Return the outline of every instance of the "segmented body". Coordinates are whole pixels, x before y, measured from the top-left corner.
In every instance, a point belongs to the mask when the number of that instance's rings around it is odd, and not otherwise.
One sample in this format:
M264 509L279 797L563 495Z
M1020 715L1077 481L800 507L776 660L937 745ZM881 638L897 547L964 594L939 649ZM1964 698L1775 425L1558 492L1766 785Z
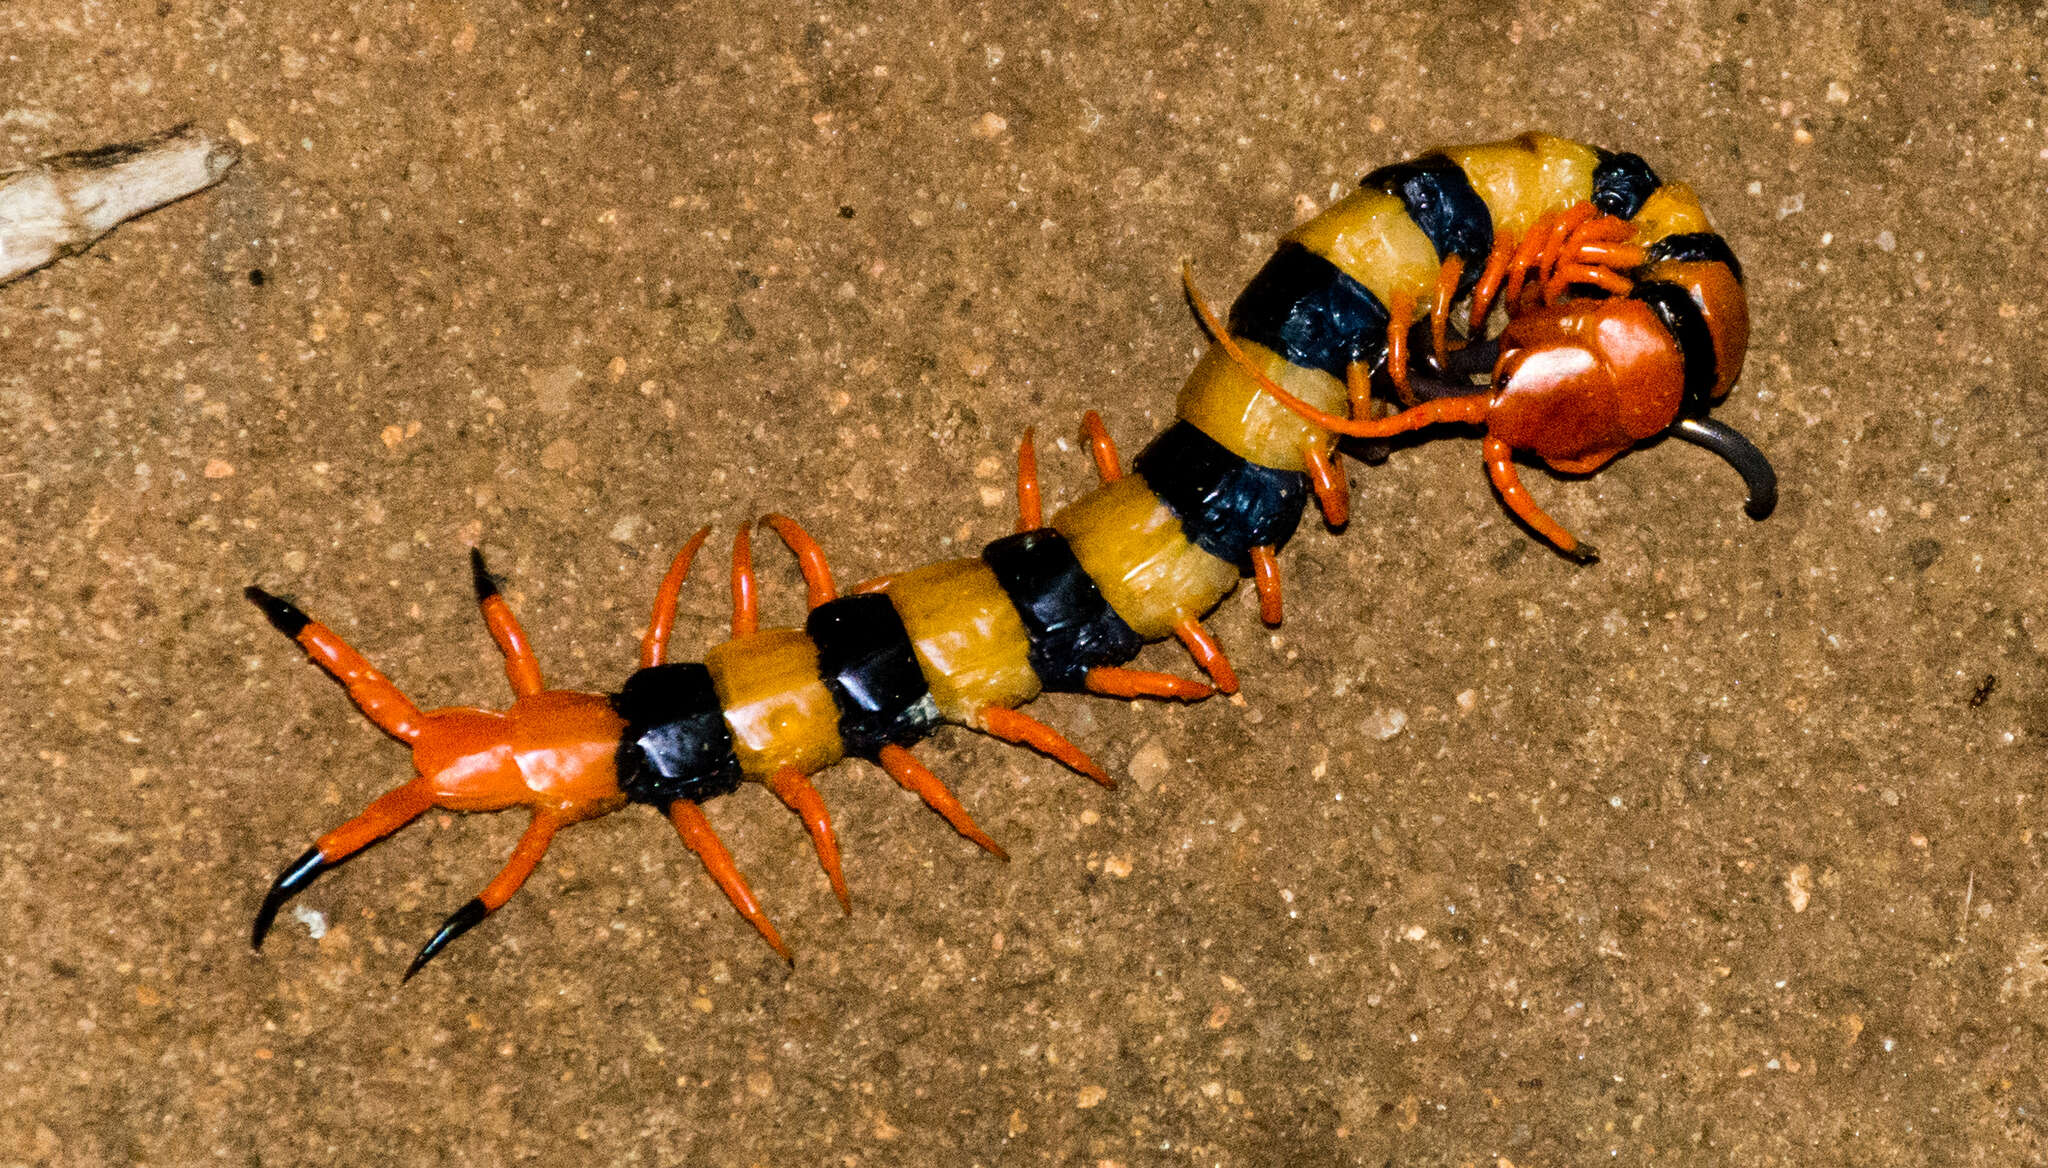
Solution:
M536 816L512 863L423 950L413 969L511 895L559 826L634 801L663 808L736 905L780 951L787 952L699 808L751 781L767 785L804 819L835 888L846 898L828 814L806 778L851 756L875 760L977 842L999 851L907 749L950 722L1042 749L1106 784L1106 774L1054 731L1015 712L1045 689L1184 698L1209 693L1204 684L1121 668L1148 642L1178 635L1225 691L1237 682L1200 620L1249 574L1258 580L1267 620L1281 615L1274 553L1292 534L1311 495L1334 527L1344 522L1344 484L1334 464L1337 433L1384 436L1443 420L1487 425L1487 466L1506 503L1563 552L1581 549L1522 492L1509 456L1523 449L1566 471L1588 471L1686 416L1727 442L1748 445L1700 416L1736 381L1748 335L1740 269L1686 186L1661 181L1641 159L1533 133L1508 142L1446 149L1368 174L1360 189L1295 229L1237 300L1178 396L1177 421L1140 452L1127 475L1090 415L1103 484L1041 523L1028 436L1019 530L970 557L913 568L839 597L818 549L791 520L771 519L802 560L813 606L803 629L756 629L746 533L735 551L735 636L695 664L663 664L675 595L703 533L677 559L660 591L639 670L609 699L541 690L538 667L478 560L478 590L520 700L497 740L481 711L418 712L335 636L284 602L252 589L272 620L346 683L368 716L414 746L422 775L323 839L274 884L256 926L258 944L279 906L320 872L432 805L478 810L527 803ZM1509 308L1507 331L1489 340L1479 305L1462 348L1498 347L1489 367L1459 375L1444 320L1452 300L1472 296ZM1372 387L1412 408L1374 418ZM1753 515L1764 474L1723 449L1751 481ZM463 728L432 745L434 719ZM1627 227L1574 235L1595 218ZM534 749L511 750L512 722Z

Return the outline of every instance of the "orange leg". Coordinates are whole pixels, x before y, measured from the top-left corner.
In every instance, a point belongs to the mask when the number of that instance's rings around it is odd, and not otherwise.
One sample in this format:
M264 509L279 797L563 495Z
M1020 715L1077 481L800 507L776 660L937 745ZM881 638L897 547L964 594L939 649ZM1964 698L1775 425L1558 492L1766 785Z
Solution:
M894 575L885 575L860 582L850 589L850 594L856 595L886 592L894 583Z
M1303 457L1309 473L1311 485L1316 495L1327 525L1333 528L1342 528L1348 521L1348 482L1337 465L1337 456L1334 451L1327 451L1318 443L1312 441L1303 447Z
M1440 267L1432 299L1429 317L1433 359L1437 368L1442 369L1447 361L1448 320L1464 269L1464 258L1453 253Z
M1544 250L1536 270L1542 283L1547 283L1583 228L1600 214L1590 202L1582 201L1562 212L1548 234Z
M993 706L980 709L976 719L980 727L996 737L1037 750L1052 757L1106 787L1114 787L1114 780L1095 761L1051 727L1018 711Z
M480 894L449 916L440 929L420 950L401 979L408 981L447 945L482 921L514 895L529 877L545 854L555 834L563 824L551 813L537 809L508 862Z
M1288 392L1252 362L1222 326L1189 277L1186 289L1192 304L1226 354L1268 394L1302 419L1326 430L1353 437L1385 438L1446 421L1483 422L1490 407L1488 395L1476 391L1472 395L1432 400L1384 419L1348 419L1323 411Z
M1104 485L1117 481L1123 474L1116 445L1108 433L1098 413L1090 409L1083 416L1083 432L1090 445L1100 480Z
M1084 676L1084 684L1088 691L1106 696L1131 699L1142 697L1169 698L1189 701L1203 699L1213 694L1213 687L1205 683L1168 674L1106 666L1091 668Z
M1018 533L1032 531L1043 526L1042 498L1032 428L1027 427L1020 442L1017 472L1017 494L1019 509Z
M1354 361L1346 366L1346 385L1349 408L1352 418L1367 418L1373 416L1373 409L1368 368L1364 364Z
M1508 508L1561 552L1578 563L1590 563L1598 559L1598 553L1592 546L1581 542L1538 507L1521 483L1513 462L1513 450L1502 440L1489 436L1484 441L1484 455L1491 480Z
M1008 853L977 825L951 790L904 747L892 744L883 747L878 753L878 762L901 786L915 794L929 807L940 814L963 836L1001 860L1008 861Z
M1410 386L1408 366L1408 335L1414 321L1415 306L1414 297L1404 290L1392 293L1390 309L1390 322L1387 328L1385 367L1403 406L1413 406L1417 401Z
M1554 221L1552 217L1546 216L1533 225L1513 254L1501 299L1511 313L1519 307L1525 281L1529 271L1539 263L1548 239L1548 233Z
M1513 238L1505 234L1497 234L1480 278L1473 288L1468 309L1467 325L1468 343L1485 339L1487 320L1517 248Z
M798 558L800 570L806 582L809 607L816 608L836 598L837 594L831 573L822 549L796 521L780 514L765 515L762 521L774 529L784 542Z
M258 606L273 626L300 645L310 658L343 685L352 701L368 719L394 737L411 744L423 733L422 715L413 702L366 659L330 629L312 619L294 605L251 585L245 589L245 596Z
M474 587L479 605L490 633L504 656L507 677L516 696L530 696L544 689L540 668L526 636L487 568L481 549L472 547L470 555Z
M802 773L791 767L784 767L769 778L766 785L801 819L814 844L820 863L845 913L851 913L850 895L844 878L836 835L821 795Z
M787 963L794 964L793 955L761 908L758 901L699 805L685 798L671 801L667 813L683 841L703 862L709 874L735 907Z
M706 540L711 529L707 526L699 529L677 554L666 573L657 592L648 628L643 638L640 664L642 668L652 668L665 662L668 640L672 630L680 591L696 554Z
M1271 626L1279 626L1282 622L1283 612L1281 579L1274 547L1269 545L1254 548L1250 551L1255 587L1259 597L1262 621Z
M316 844L291 864L274 881L258 911L252 931L252 947L259 950L280 908L321 874L377 840L396 832L435 804L426 780L416 778L378 797L361 814L320 837Z
M1219 645L1197 619L1191 617L1175 626L1174 631L1203 670L1210 675L1217 689L1226 694L1238 693L1238 679Z
M758 630L758 589L752 561L750 525L742 525L735 535L731 576L733 600L732 635L735 640L754 635Z

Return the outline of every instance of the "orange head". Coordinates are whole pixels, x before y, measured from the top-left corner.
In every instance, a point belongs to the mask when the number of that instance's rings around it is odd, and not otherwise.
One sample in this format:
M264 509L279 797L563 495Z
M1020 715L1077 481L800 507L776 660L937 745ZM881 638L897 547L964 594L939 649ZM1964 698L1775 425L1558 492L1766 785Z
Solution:
M1761 453L1734 429L1705 416L1729 391L1742 369L1749 329L1746 301L1738 278L1725 263L1671 260L1651 264L1628 297L1573 300L1516 315L1499 337L1488 419L1490 435L1567 473L1589 473L1640 442L1668 433L1712 449L1742 474L1751 492L1747 510L1756 518L1768 514L1775 501L1775 475Z

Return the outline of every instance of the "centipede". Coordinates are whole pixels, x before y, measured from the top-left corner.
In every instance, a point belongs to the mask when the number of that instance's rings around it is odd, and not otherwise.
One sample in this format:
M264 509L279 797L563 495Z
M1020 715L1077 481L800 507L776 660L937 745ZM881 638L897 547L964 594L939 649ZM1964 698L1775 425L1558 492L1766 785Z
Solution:
M1266 624L1284 618L1279 553L1313 500L1330 530L1346 526L1350 492L1339 443L1383 443L1438 425L1479 431L1483 466L1502 505L1538 539L1574 562L1594 563L1597 551L1546 513L1519 479L1518 457L1581 476L1666 435L1710 449L1743 478L1751 518L1768 517L1778 494L1773 466L1745 436L1710 414L1739 379L1750 333L1743 269L1687 184L1661 179L1643 158L1533 132L1505 141L1440 149L1368 173L1356 189L1293 229L1221 317L1183 266L1184 294L1210 342L1180 391L1173 421L1126 466L1099 414L1081 420L1100 484L1046 519L1032 430L1018 444L1016 529L972 555L887 574L840 591L822 548L793 517L772 513L733 537L731 637L693 663L668 661L679 594L710 529L684 542L657 587L637 666L612 694L547 688L536 654L479 550L470 551L475 596L515 697L509 707L421 709L363 655L292 602L252 584L246 598L338 683L368 720L411 749L414 775L323 836L276 877L257 908L250 941L259 950L282 908L318 877L429 811L529 810L529 822L501 870L416 952L404 980L507 902L529 878L562 828L640 803L661 812L733 906L786 962L794 956L707 816L706 805L753 783L766 788L800 821L841 909L853 908L829 809L812 778L851 757L875 764L967 838L998 858L1005 852L913 749L950 723L1034 750L1107 787L1111 775L1082 748L1020 708L1047 691L1188 702L1239 690L1237 672L1203 620L1248 576ZM808 596L802 628L762 628L752 540L769 530L794 553ZM1203 679L1131 666L1146 644L1173 638L1186 647Z

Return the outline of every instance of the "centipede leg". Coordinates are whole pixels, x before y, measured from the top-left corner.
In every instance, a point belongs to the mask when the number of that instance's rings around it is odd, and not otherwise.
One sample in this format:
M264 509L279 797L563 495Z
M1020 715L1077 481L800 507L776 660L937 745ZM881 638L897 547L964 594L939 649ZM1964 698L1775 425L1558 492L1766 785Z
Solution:
M1485 339L1487 319L1517 250L1516 242L1505 233L1497 233L1479 280L1474 284L1468 306L1467 321L1468 345Z
M733 609L731 626L733 639L737 640L752 636L758 631L758 588L751 555L751 527L743 524L736 533L734 540L731 574Z
M1464 257L1454 253L1441 264L1432 298L1429 316L1433 366L1438 371L1444 370L1448 361L1448 320L1464 269Z
M807 585L809 607L816 608L836 598L837 593L831 573L822 549L797 521L781 514L772 513L763 517L762 522L771 527L798 558L800 571Z
M1226 695L1238 692L1238 680L1224 653L1214 638L1197 619L1191 617L1178 624L1173 630L1203 670L1208 673L1218 690Z
M707 526L698 530L673 559L657 591L648 628L643 638L640 663L643 668L653 668L665 662L668 641L673 627L680 590L687 576L695 556L707 539L711 529Z
M434 805L432 793L423 779L414 779L378 797L359 815L320 837L316 844L283 870L270 887L255 917L251 937L252 948L260 949L280 909L295 895L310 885L317 877L375 841L396 832Z
M1371 393L1369 368L1363 362L1353 361L1346 365L1346 384L1349 409L1353 418L1364 418L1372 416L1374 403Z
M1191 701L1210 697L1215 689L1206 683L1170 674L1108 666L1099 666L1090 669L1084 676L1084 686L1090 692L1112 697L1133 699L1145 697Z
M547 811L536 811L507 863L479 895L450 915L438 931L419 951L409 966L402 980L408 981L451 942L481 922L511 898L523 885L545 854L562 821Z
M1017 495L1019 511L1018 532L1033 531L1043 526L1042 497L1032 428L1026 427L1019 445L1017 472Z
M1391 294L1390 321L1387 327L1385 369L1404 407L1413 407L1418 401L1411 388L1408 373L1408 335L1414 323L1415 303L1413 298L1405 289Z
M708 873L734 906L757 930L766 942L788 963L794 964L793 955L763 911L757 899L699 805L692 800L678 799L670 803L667 813L683 841L703 862Z
M1484 441L1483 453L1491 480L1509 509L1566 556L1581 564L1591 563L1598 559L1598 552L1589 544L1584 544L1538 507L1521 483L1513 462L1513 450L1506 442L1489 435Z
M1082 423L1084 436L1089 443L1100 481L1105 485L1115 482L1123 476L1118 450L1098 413L1092 409L1084 414Z
M980 728L999 738L1037 750L1048 755L1106 787L1114 787L1114 781L1099 764L1051 727L1018 711L992 706L978 710L976 721Z
M273 626L298 644L309 658L340 682L356 706L369 720L399 740L413 744L424 731L423 716L413 702L363 656L328 627L310 618L300 608L253 585L244 590L245 597L258 606Z
M1001 860L1009 860L1008 853L978 826L949 788L904 747L893 744L881 747L876 760L894 780L947 820L961 835Z
M850 895L843 873L840 851L827 809L818 790L801 772L791 767L784 767L769 778L766 785L800 818L811 838L820 863L845 913L851 913Z
M537 659L523 630L488 569L481 548L471 547L470 554L473 585L479 606L489 631L504 657L507 677L515 695L523 697L539 693L545 688Z
M1333 451L1328 451L1319 443L1312 441L1303 446L1303 458L1309 474L1311 486L1315 493L1326 523L1331 528L1341 528L1348 523L1349 489L1347 479L1337 464L1338 455Z
M1274 547L1267 545L1250 549L1249 554L1253 570L1254 583L1259 598L1262 621L1270 626L1280 626L1283 616L1282 589L1278 563Z

